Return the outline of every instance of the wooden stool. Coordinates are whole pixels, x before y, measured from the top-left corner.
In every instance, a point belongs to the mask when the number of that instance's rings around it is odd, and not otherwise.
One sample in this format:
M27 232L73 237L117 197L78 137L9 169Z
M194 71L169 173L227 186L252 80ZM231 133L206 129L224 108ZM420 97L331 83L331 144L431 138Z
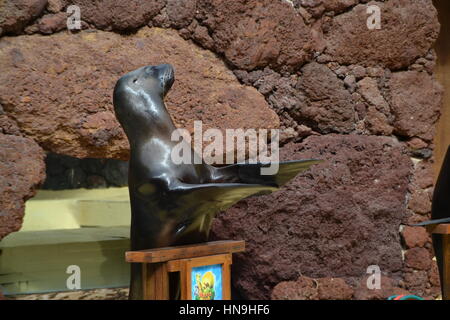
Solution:
M232 253L245 251L245 241L215 241L191 245L172 247L159 248L148 250L126 252L126 261L132 263L142 263L144 300L169 300L170 295L169 288L169 273L178 272L179 276L181 292L181 300L188 300L196 299L205 300L214 299L231 300L231 292L230 288L231 284L230 266L232 263Z
M443 300L450 300L450 224L439 224L437 225L431 225L427 227L427 231L432 234L437 234L442 235L443 243L442 248L443 246L443 256L444 254L443 263L443 276L442 274L443 281L442 285L443 289Z

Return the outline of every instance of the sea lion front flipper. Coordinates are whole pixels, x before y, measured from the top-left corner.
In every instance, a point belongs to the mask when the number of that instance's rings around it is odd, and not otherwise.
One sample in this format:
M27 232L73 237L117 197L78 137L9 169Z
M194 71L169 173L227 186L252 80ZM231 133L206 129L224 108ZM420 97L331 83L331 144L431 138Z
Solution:
M450 223L450 218L444 218L442 219L430 220L423 222L415 224L414 224L411 226L421 227L433 225L444 224Z
M227 181L234 181L242 183L250 183L257 184L274 185L280 187L296 176L297 174L310 168L311 166L322 162L322 160L316 160L312 159L310 160L299 160L280 162L277 173L273 175L266 175L262 174L262 169L269 166L268 164L256 163L254 164L240 163L220 168L216 168L218 175L223 177Z
M169 188L171 193L176 199L179 210L179 217L182 221L177 228L183 232L176 243L193 243L207 240L212 221L215 215L219 212L227 209L239 201L248 197L259 194L267 194L279 189L271 186L251 184L227 183L195 184L188 184L180 182L175 182Z

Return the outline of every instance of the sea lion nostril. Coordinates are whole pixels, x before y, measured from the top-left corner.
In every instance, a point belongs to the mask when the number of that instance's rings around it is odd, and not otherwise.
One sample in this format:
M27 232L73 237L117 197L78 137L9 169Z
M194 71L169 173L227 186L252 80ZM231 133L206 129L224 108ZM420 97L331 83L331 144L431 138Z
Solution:
M153 66L148 66L144 68L144 71L148 74L153 74L154 70L155 72L155 67Z

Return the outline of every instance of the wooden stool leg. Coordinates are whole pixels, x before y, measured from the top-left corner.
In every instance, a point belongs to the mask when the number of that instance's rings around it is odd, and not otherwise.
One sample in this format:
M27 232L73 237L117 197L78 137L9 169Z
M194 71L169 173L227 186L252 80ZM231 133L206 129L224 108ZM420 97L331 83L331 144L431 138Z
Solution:
M158 263L148 264L144 263L142 268L143 274L143 292L144 300L169 300L169 277L166 263Z
M222 298L224 300L231 300L231 271L232 255L228 253L226 261L222 266L222 281L223 285Z
M443 288L443 300L450 300L450 234L446 234L442 236L443 246L443 253L444 257L443 266L443 281L444 283L442 284Z

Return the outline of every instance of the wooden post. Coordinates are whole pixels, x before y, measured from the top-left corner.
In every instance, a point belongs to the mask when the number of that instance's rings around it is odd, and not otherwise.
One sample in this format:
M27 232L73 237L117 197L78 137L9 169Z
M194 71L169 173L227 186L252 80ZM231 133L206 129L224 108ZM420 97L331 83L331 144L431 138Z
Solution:
M142 263L143 283L144 300L168 300L170 296L169 279L169 274L174 272L179 273L180 288L182 300L192 300L192 286L193 282L192 275L193 270L200 267L210 267L221 268L222 285L219 289L221 294L222 300L227 300L231 299L231 275L232 253L241 252L245 250L245 241L218 241L199 244L183 246L160 248L149 250L126 252L126 261L132 263Z
M444 293L443 294L443 300L450 300L450 234L445 234L444 236L443 234L443 239L444 243L443 244L444 261L444 265L443 280L444 278L443 289Z
M435 234L441 235L443 252L443 272L442 276L443 282L441 285L443 289L443 300L450 300L450 224L440 224L438 225L432 225L427 227L428 232Z
M143 290L144 300L169 300L169 278L166 265L165 263L157 263L153 264L143 263L142 267L143 279Z

